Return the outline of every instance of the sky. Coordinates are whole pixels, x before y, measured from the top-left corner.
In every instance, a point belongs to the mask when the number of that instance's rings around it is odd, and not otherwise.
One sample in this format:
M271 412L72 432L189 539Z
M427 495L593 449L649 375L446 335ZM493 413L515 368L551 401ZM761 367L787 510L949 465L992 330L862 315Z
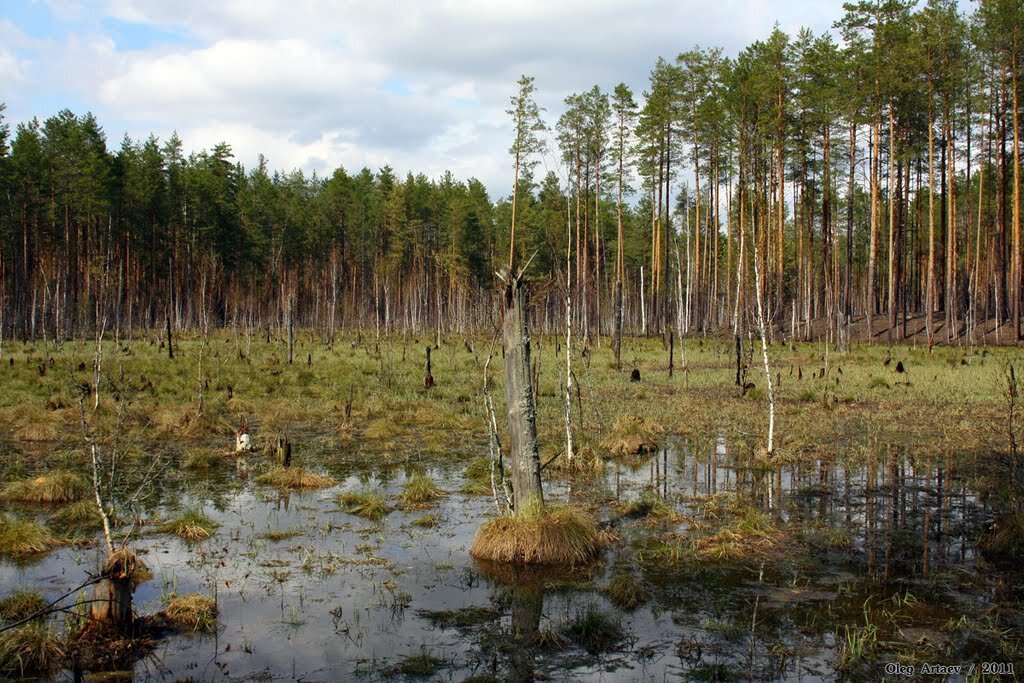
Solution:
M262 152L272 169L329 175L340 165L353 174L365 166L375 171L388 163L402 176L409 171L437 179L448 169L459 179L479 178L494 199L511 193L512 163L508 153L512 132L505 110L521 74L535 76L538 100L550 125L558 119L565 95L590 89L595 83L608 92L623 81L640 97L658 56L670 59L695 46L722 47L729 56L770 33L775 23L792 35L802 26L824 33L843 14L841 0L461 0L0 0L0 99L11 127L36 115L42 120L66 107L77 114L94 113L107 134L108 147L116 151L125 133L138 141L153 133L163 140L177 130L187 152L229 142L237 160L250 169ZM556 152L544 155L538 174L557 169Z

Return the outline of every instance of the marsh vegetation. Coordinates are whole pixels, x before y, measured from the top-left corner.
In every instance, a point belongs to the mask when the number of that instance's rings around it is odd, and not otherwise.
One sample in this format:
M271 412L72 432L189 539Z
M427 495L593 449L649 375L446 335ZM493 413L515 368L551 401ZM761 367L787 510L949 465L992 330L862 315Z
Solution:
M58 613L3 631L4 676L127 667L147 676L215 665L247 677L285 669L342 677L518 678L640 671L647 677L875 677L884 661L1021 660L1019 516L1013 482L998 469L1013 464L1021 417L1009 409L1008 370L1017 352L999 348L855 348L841 354L808 344L770 346L777 377L778 441L770 457L763 452L764 396L735 385L735 349L731 342L687 340L688 376L669 376L661 339L622 339L629 368L617 372L610 347L577 353L579 390L572 415L577 467L560 467L565 430L558 340L538 337L537 423L547 505L512 517L496 513L486 430L480 387L485 342L443 338L432 354L433 387L423 386L418 339L338 340L332 347L299 330L293 342L309 364L283 364L283 340L252 342L228 334L212 335L205 353L203 413L197 414L196 364L203 340L179 338L172 362L150 338L121 342L103 363L118 370L103 382L98 406L86 414L101 446L119 449L112 521L115 541L128 537L147 570L133 579L137 629L116 660L73 660L70 645L89 620ZM73 393L78 368L95 350L85 344L6 344L13 363L0 364L0 464L6 509L0 522L0 618L9 626L75 588L102 569L108 557L89 484L91 472ZM541 515L560 520L543 544L480 545L489 525L527 527ZM294 462L280 466L272 447L286 433L294 447ZM234 453L237 424L248 422L254 449ZM39 420L54 438L26 441L17 434ZM61 603L71 613L86 614L84 588ZM560 553L559 567L537 560L545 553ZM629 382L630 367L640 368L643 381Z

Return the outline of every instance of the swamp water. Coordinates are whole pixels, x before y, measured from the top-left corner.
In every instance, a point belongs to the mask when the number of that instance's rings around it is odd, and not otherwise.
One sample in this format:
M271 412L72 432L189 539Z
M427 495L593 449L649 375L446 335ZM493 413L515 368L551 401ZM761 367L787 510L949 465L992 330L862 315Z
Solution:
M155 650L134 665L134 680L379 680L383 679L484 680L833 680L837 675L881 679L883 661L919 655L924 661L1000 660L999 629L979 615L1004 600L1019 604L1020 596L995 572L980 573L974 542L989 517L984 505L949 463L917 463L895 449L858 466L815 462L764 470L748 467L720 438L700 442L671 440L666 450L625 463L610 462L588 482L547 478L546 498L587 505L618 540L590 567L562 572L514 572L482 567L467 552L478 526L496 508L492 497L463 495L463 464L417 467L415 463L376 465L368 454L337 455L331 439L304 438L302 464L331 473L339 483L330 489L285 493L252 481L266 458L228 459L208 474L167 474L148 514L163 517L178 506L198 508L221 525L212 538L195 544L144 529L135 541L154 576L135 591L136 611L155 614L168 594L201 593L215 597L221 613L213 634L176 634L158 640ZM99 545L62 548L31 561L0 560L0 596L27 587L53 598L80 584L102 559ZM393 510L379 523L345 513L336 502L338 492L380 489L393 507L405 478L424 470L449 494L427 509ZM694 554L685 541L737 505L772 524L775 544L764 551L739 523L718 534L706 552L724 548L721 560ZM622 512L627 502L662 500L674 512L660 519ZM606 588L626 574L638 589L625 605ZM412 524L428 512L439 517L434 529Z

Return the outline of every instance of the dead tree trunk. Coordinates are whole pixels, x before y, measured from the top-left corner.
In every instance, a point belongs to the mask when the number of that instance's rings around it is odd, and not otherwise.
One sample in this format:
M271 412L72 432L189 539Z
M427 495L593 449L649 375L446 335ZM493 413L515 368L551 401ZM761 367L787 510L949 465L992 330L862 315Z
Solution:
M170 359L174 359L171 325L169 314L165 316L166 324L166 331L168 354Z
M531 378L530 343L525 307L525 296L523 274L522 270L517 277L511 273L499 274L502 280L503 336L505 355L506 400L508 405L510 476L513 492L513 510L519 512L532 498L542 504L542 494L539 451L536 428L536 412Z

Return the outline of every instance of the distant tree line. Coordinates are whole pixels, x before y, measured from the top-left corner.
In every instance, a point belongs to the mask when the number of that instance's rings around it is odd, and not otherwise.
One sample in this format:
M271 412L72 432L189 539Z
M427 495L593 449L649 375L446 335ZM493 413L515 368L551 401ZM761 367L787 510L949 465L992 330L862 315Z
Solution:
M718 49L696 48L655 64L639 105L626 85L571 94L552 125L550 153L561 163L538 178L535 160L516 165L516 262L528 263L534 324L552 330L564 320L567 281L575 325L586 339L612 333L619 315L633 333L740 333L751 315L755 253L762 276L767 318L775 331L849 342L854 321L865 322L863 334L896 341L924 325L929 341L971 340L982 326L1003 325L1007 341L1021 338L1022 294L1020 102L1024 5L1018 0L981 0L969 17L959 13L955 0L848 2L833 35L775 30L731 58ZM328 177L271 171L263 158L250 170L235 162L228 143L185 156L180 138L125 140L112 151L96 118L63 111L50 118L0 126L0 315L8 335L59 340L104 325L115 333L156 326L276 326L288 318L332 337L340 329L471 331L494 324L494 272L509 262L512 197L493 202L480 181L396 175L390 167L351 174L341 167Z

